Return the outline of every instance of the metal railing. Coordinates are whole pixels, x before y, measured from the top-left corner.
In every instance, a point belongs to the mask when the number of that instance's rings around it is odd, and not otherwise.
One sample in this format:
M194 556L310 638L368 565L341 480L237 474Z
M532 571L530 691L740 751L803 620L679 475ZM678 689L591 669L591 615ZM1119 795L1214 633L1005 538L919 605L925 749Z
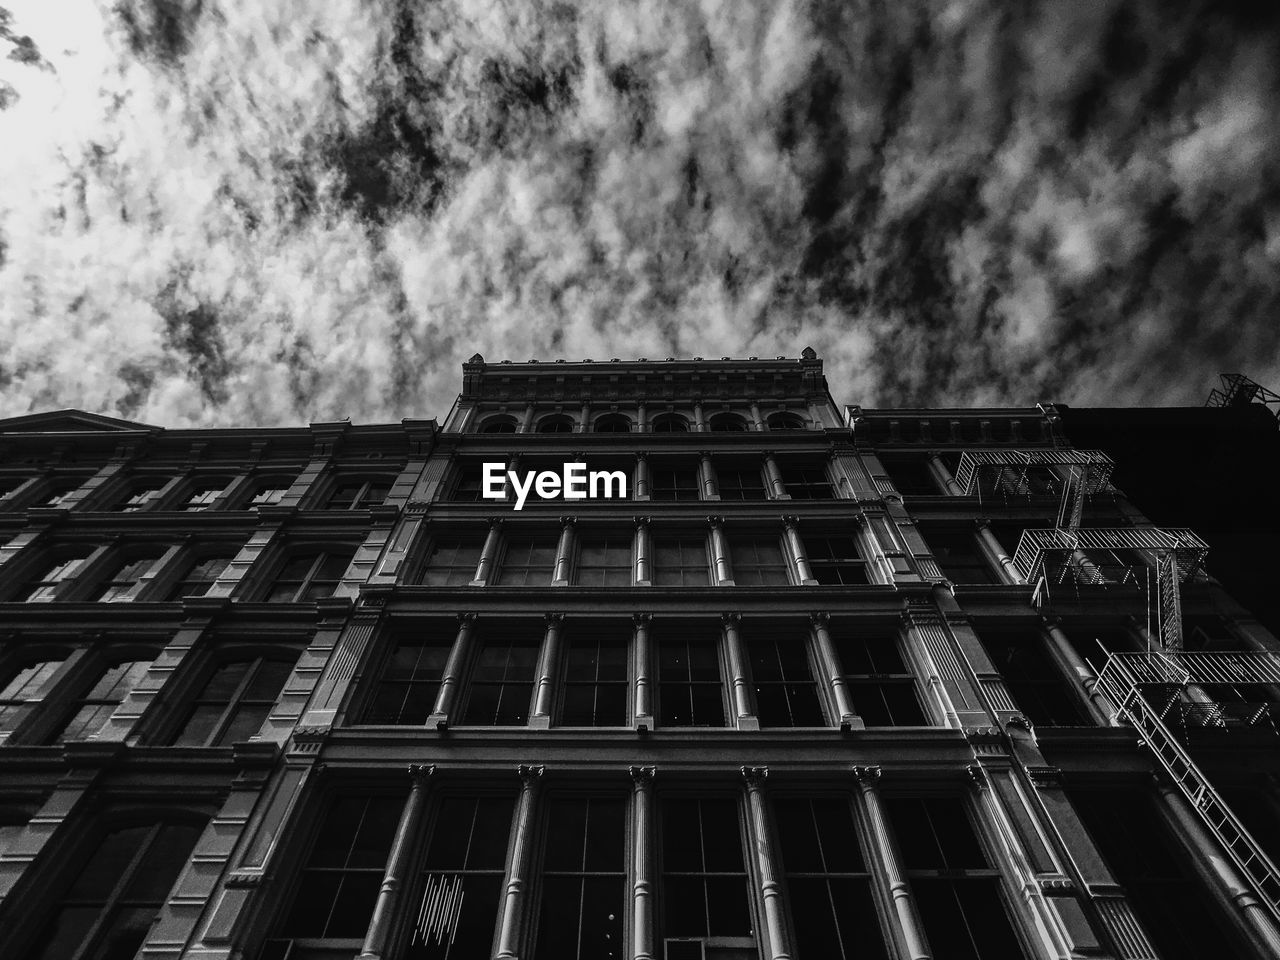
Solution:
M975 492L980 472L988 471L1000 472L1007 471L1022 471L1035 466L1057 466L1087 468L1086 492L1095 493L1107 490L1114 461L1100 450L1057 449L967 451L962 454L955 476L956 482L966 496Z

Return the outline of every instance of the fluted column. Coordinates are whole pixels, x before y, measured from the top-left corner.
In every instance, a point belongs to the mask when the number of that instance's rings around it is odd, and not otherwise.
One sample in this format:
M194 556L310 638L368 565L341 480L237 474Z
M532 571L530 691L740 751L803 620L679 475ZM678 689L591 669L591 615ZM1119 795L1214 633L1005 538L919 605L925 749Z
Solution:
M637 586L651 586L653 578L652 546L649 525L650 517L634 517L636 527L635 536L636 559L635 578Z
M458 614L459 626L443 672L441 684L431 716L427 720L428 726L433 724L439 729L445 729L451 720L461 682L461 677L469 658L473 639L476 615L472 613Z
M991 530L988 522L984 520L979 520L976 526L978 538L983 548L996 563L1002 579L1009 584L1026 584L1025 580L1016 566L1013 559L1007 552Z
M791 499L785 488L785 484L775 457L772 451L764 451L764 457L765 473L767 478L770 496L774 499Z
M722 525L722 518L718 516L708 516L707 521L710 526L710 535L712 550L714 578L715 585L734 585L731 565L727 541L724 535Z
M649 500L651 496L650 474L648 461L646 453L638 453L636 460L634 490L634 500Z
M765 423L760 410L759 404L753 401L750 405L750 413L756 431L761 432L765 431Z
M810 567L798 529L798 517L789 515L783 517L785 536L801 585L818 585Z
M583 402L581 406L580 416L580 420L577 432L584 433L589 432L591 411L590 402Z
M693 408L694 414L694 430L700 433L706 430L702 401L695 401Z
M499 547L502 520L498 518L489 518L489 527L477 565L475 577L470 586L486 586L494 567Z
M720 496L713 462L709 452L704 451L700 453L700 465L699 469L701 489L702 500L719 500Z
M535 406L532 402L527 404L525 410L520 427L520 433L529 433L533 432L533 425L535 414Z
M647 408L645 402L640 402L637 407L636 428L636 432L641 433L645 433L649 432L649 427L647 413Z
M722 618L731 686L733 707L738 729L759 730L759 722L752 709L749 685L746 675L746 661L739 631L740 615L736 613L722 614Z
M649 630L651 615L647 613L633 614L634 630L633 645L635 688L634 707L635 723L638 730L645 731L653 727L652 691L650 673L652 660Z
M935 478L942 486L948 495L959 496L964 495L964 491L960 486L942 458L936 453L932 453L929 458L929 466Z
M1079 654L1062 629L1058 620L1046 618L1044 622L1044 635L1052 657L1067 668L1085 694L1083 700L1092 716L1104 725L1110 725L1115 714L1115 706L1097 689L1098 677Z
M839 724L842 730L865 729L865 723L857 714L848 691L829 630L829 615L824 612L815 612L810 617L816 641L816 649L820 666L827 680L839 717Z
M781 886L774 865L774 856L763 792L764 783L768 775L768 767L742 766L741 771L747 786L747 797L754 843L751 844L760 881L764 910L764 916L771 960L790 960L791 954L788 932L786 927Z
M434 765L412 764L408 769L411 779L410 792L397 826L387 864L361 951L356 960L381 960L386 947L393 915L397 907L413 855L413 840L419 831L425 806L427 780L434 771Z
M923 930L880 802L877 786L881 773L880 766L854 766L852 770L859 783L870 832L869 840L885 872L895 913L909 960L930 960L930 954L925 945Z
M576 518L572 516L561 516L560 521L562 526L560 536L558 541L552 581L552 586L568 586L572 561L574 529Z
M653 819L653 781L657 771L654 766L630 766L629 771L633 781L633 871L632 912L633 960L655 960L654 947L653 883L655 867L652 845Z
M517 810L517 818L504 896L496 960L513 960L517 957L522 934L525 891L530 863L537 785L545 769L542 765L521 765L516 769L522 783Z
M564 615L560 613L548 613L544 615L546 624L539 658L533 710L530 717L529 726L537 728L546 728L550 726L555 677L557 673L560 656L561 637Z

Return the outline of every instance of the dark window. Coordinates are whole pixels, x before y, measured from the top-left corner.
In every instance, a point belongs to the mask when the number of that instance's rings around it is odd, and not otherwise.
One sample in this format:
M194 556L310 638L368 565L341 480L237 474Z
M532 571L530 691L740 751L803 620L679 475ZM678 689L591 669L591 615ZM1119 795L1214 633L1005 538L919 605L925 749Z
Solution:
M566 657L565 684L561 723L568 726L620 726L626 723L628 680L627 660L630 640L630 628L621 629L616 625L609 629L578 627L571 636Z
M1078 725L1090 722L1077 697L1072 694L1063 675L1045 652L1043 639L1031 630L1016 633L982 630L980 638L994 665L1003 678L1016 704L1034 725Z
M271 506L279 504L291 487L291 482L282 480L270 480L256 487L247 505L248 508L263 506Z
M781 472L784 486L791 499L816 500L834 499L833 489L825 468L818 464L800 465L783 465Z
M51 487L43 500L39 502L37 506L49 508L62 506L64 501L71 494L79 490L82 482L78 480L63 480L57 482Z
M119 504L119 509L123 512L136 512L146 509L159 500L160 493L168 482L161 479L142 481L132 487L127 498Z
M851 810L846 800L834 798L778 799L773 802L782 862L790 897L795 943L801 957L830 958L834 960L880 960L889 956L875 905L870 876L862 857Z
M351 561L353 552L306 551L295 554L285 561L266 599L278 602L301 602L332 597Z
M625 805L621 800L556 798L551 801L541 883L541 901L535 960L621 960L626 953L622 942L623 918L629 908L625 882Z
M628 535L588 535L580 539L576 584L584 586L626 587L632 585L632 538Z
M717 938L752 938L753 934L746 870L743 858L737 806L732 800L667 798L661 804L662 858L662 894L665 937Z
M508 541L497 583L504 586L546 585L550 583L556 556L556 546L553 542L531 537L513 537Z
M1022 960L1024 954L1002 904L999 875L988 862L959 799L940 797L921 798L891 797L883 800L926 934L935 960Z
M771 414L767 417L766 424L769 430L802 430L807 428L804 419L797 415L790 413L780 412Z
M456 480L451 493L450 500L457 502L479 502L483 499L482 474L482 464L478 461L464 461L457 465ZM506 489L505 479L502 488ZM505 476L505 467L503 474Z
M804 541L811 570L815 579L822 585L864 585L870 583L866 563L862 558L853 537L823 537L805 536Z
M867 726L915 726L928 724L917 696L915 678L903 661L895 632L886 631L860 631L855 635L834 637L847 690L857 712Z
M511 416L494 416L485 420L482 424L479 432L485 434L502 434L515 433L517 429L517 421Z
M1166 960L1198 960L1203 957L1246 956L1251 954L1239 951L1231 923L1222 916L1216 900L1198 878L1188 859L1185 844L1174 835L1149 794L1132 790L1070 791L1070 800L1119 883L1125 888L1128 900L1159 955Z
M237 660L219 664L196 698L185 722L172 742L176 745L197 746L226 746L247 740L260 730L294 668L295 658L285 660L260 658Z
M626 416L619 414L611 414L600 417L596 420L593 428L595 432L614 433L629 433L631 429L631 422Z
M653 468L651 482L651 495L653 499L667 501L688 501L700 499L700 486L697 468L657 466Z
M899 493L906 495L931 496L940 495L941 491L926 458L921 456L901 457L890 457L886 456L881 458L881 462Z
M3 685L0 689L0 733L11 732L22 719L24 707L38 694L40 690L56 673L64 661L60 659L46 660L26 664L9 672Z
M746 432L749 428L746 420L739 415L731 413L717 413L710 418L709 425L712 432Z
M756 465L717 464L716 468L718 492L722 500L766 500L765 489L760 468Z
M24 481L18 478L0 478L0 502L4 501L22 485Z
M490 957L500 905L513 807L512 799L505 797L446 797L441 803L427 851L421 897L413 912L413 927L405 960L467 960Z
M180 581L175 584L169 593L167 599L173 601L188 597L205 596L233 559L230 555L196 558L191 562Z
M756 696L757 716L762 727L823 726L824 720L816 685L806 652L806 640L802 638L782 640L777 638L753 640L747 645Z
M663 432L685 433L689 432L689 424L686 418L675 414L662 414L653 418L651 426L652 432L658 433Z
M70 957L116 960L133 957L141 948L169 892L190 857L201 832L200 826L184 824L152 824L119 828L106 833L93 852L79 864L74 880L59 900L48 923L30 955L41 960L63 960Z
M691 726L724 727L725 718L717 642L692 638L672 637L660 641L658 673L660 701L660 723L664 726Z
M737 585L789 585L788 565L783 556L781 547L776 537L749 537L735 536L730 539L729 547L734 580Z
M453 641L414 637L400 640L393 649L380 677L364 717L365 723L420 725L426 722L433 709L441 685L443 673Z
M657 539L654 548L653 583L660 586L709 586L709 579L705 540L701 538Z
M308 860L301 874L292 909L281 925L280 935L287 938L325 938L353 940L357 948L366 931L382 880L393 836L402 812L404 799L396 796L347 796L335 799L322 822Z
M980 552L974 534L961 529L952 529L919 524L920 531L945 576L956 583L988 584L998 582L997 578Z
M125 558L117 561L111 574L97 586L88 599L93 601L108 602L125 599L128 593L135 588L145 574L150 571L159 559L159 552L148 555Z
M333 510L366 509L383 503L390 491L393 483L392 477L365 479L339 479L322 509Z
M151 660L127 660L109 666L90 687L74 700L71 706L69 719L52 741L59 743L87 740L100 731L129 693L145 676L151 665Z
M462 723L476 725L518 725L527 723L535 668L543 633L495 627L494 632L499 634L483 642L472 676L469 697Z
M550 433L572 433L574 426L573 418L563 415L554 415L542 418L537 427L537 432L545 434Z
M209 509L226 488L227 484L226 480L216 480L196 484L190 488L183 501L178 507L179 510L190 512L201 512Z
M72 579L79 573L88 556L89 551L85 550L75 554L61 554L57 559L49 561L41 574L28 582L19 593L20 599L30 602L47 602L55 599L55 595L63 584Z
M482 550L482 545L478 538L459 536L435 537L426 563L421 582L426 585L440 586L453 585L466 585L473 582Z
M1242 786L1238 787L1226 786L1219 791L1233 812L1253 838L1267 854L1274 864L1280 864L1280 812L1277 808L1273 793L1265 788Z

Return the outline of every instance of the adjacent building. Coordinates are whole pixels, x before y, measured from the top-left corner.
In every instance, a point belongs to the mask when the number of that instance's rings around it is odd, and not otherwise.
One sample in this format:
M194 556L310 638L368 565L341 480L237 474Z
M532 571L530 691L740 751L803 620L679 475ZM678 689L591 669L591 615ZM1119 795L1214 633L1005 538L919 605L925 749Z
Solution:
M0 952L18 958L285 960L729 960L1271 957L1280 954L1280 756L1276 741L1280 678L1274 600L1258 586L1269 557L1249 519L1275 507L1231 500L1229 474L1214 505L1152 494L1202 465L1158 461L1150 418L1242 438L1227 447L1245 469L1277 455L1275 419L1256 402L1192 411L1082 411L1064 407L922 410L840 408L829 394L820 360L808 349L798 358L489 363L473 356L447 417L376 426L324 422L297 429L169 430L72 411L0 420ZM566 463L611 478L581 499L562 495Z

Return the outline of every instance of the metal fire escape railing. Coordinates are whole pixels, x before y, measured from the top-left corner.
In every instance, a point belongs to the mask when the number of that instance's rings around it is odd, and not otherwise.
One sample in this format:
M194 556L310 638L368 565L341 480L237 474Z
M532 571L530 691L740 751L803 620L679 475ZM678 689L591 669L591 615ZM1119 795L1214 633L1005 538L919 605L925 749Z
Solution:
M955 476L956 482L966 496L977 492L980 477L994 475L998 485L1004 480L1013 489L1025 488L1027 470L1032 467L1066 467L1088 471L1087 482L1082 486L1081 493L1096 493L1107 489L1113 461L1100 450L1079 450L1067 448L1054 449L973 451L962 454Z
M1180 700L1176 693L1191 684L1280 684L1280 655L1262 652L1236 653L1177 653L1155 651L1148 653L1112 653L1098 677L1096 688L1138 732L1157 760L1220 843L1258 897L1280 923L1280 870L1230 809L1163 720L1172 702ZM1164 692L1169 701L1162 709L1148 699L1143 690L1153 686Z
M1221 387L1212 389L1205 405L1212 407L1225 407L1246 406L1256 403L1264 406L1278 418L1280 418L1280 395L1263 387L1245 375L1239 374L1220 374Z

